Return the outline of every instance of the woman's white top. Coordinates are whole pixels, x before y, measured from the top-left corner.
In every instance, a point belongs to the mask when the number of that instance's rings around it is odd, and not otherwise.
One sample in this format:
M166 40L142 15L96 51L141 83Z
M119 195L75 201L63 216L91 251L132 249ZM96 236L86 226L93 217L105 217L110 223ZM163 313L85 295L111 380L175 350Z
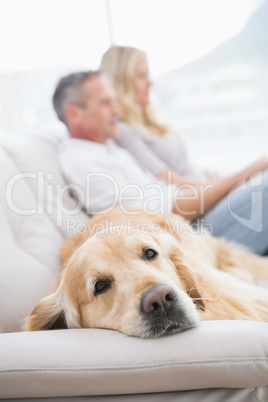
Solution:
M120 121L119 126L119 136L116 140L116 143L127 150L155 176L167 169L171 170L181 175L196 176L200 177L203 174L195 168L191 163L187 154L185 146L181 138L177 135L169 135L162 137L153 136L151 137L146 137L138 132L128 124Z

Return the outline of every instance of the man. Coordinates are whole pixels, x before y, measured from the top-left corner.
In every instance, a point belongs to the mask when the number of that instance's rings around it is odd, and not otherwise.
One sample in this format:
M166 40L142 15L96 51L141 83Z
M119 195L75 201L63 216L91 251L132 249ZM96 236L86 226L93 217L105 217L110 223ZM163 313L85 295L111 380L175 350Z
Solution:
M75 184L74 192L86 211L90 214L95 214L108 211L118 205L122 210L132 206L139 210L145 209L157 213L168 213L175 212L192 221L204 214L205 221L212 224L220 218L221 224L217 234L250 246L256 245L255 251L261 253L265 252L267 248L268 228L268 217L263 217L265 225L262 233L257 233L236 220L229 210L229 205L225 197L236 184L268 166L267 158L256 162L240 172L221 180L214 184L195 186L178 186L172 183L172 176L169 184L159 180L138 163L130 153L117 145L114 140L118 134L117 124L119 115L119 110L114 97L114 92L105 76L97 70L72 74L61 79L58 84L53 97L54 108L60 120L65 123L71 136L59 147L59 158L63 173L70 184ZM251 192L247 193L237 197L234 204L235 213L239 212L241 208L251 211ZM268 194L267 183L263 182L264 198Z
M89 214L94 214L107 211L117 205L122 208L133 207L140 209L149 209L155 212L172 213L174 201L174 192L178 189L174 184L166 185L147 171L126 151L112 140L118 136L118 120L119 110L114 97L114 93L106 77L97 71L72 74L60 80L53 97L53 104L59 119L66 124L71 137L59 147L59 159L64 174L68 182L75 185L76 196Z

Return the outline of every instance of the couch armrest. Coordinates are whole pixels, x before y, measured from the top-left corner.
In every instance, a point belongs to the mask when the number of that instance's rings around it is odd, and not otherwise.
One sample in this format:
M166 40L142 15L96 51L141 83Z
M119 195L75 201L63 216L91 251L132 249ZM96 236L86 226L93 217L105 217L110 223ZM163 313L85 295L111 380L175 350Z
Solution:
M177 334L157 339L144 340L130 337L114 331L86 329L0 334L0 398L16 398L53 397L83 395L111 395L188 390L210 388L243 388L268 386L268 323L237 321L207 321L199 324L196 328Z

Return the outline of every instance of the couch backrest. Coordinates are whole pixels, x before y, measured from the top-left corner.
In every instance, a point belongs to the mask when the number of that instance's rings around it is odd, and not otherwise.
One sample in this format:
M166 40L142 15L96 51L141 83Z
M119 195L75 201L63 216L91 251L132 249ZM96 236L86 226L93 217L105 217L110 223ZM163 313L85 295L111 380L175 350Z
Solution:
M12 136L1 139L0 156L0 223L1 246L0 291L0 332L20 331L23 319L27 316L38 301L49 293L53 284L60 272L60 249L64 239L74 234L77 229L77 225L84 224L89 220L88 216L78 208L76 208L76 201L71 198L67 190L63 192L65 183L58 166L56 152L56 143L48 140L31 136Z

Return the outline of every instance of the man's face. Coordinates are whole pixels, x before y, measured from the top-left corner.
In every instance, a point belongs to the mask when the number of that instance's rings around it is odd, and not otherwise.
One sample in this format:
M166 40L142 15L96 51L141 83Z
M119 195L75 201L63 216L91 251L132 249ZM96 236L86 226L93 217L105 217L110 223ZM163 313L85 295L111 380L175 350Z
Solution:
M70 135L80 138L102 143L105 143L108 138L115 138L118 134L118 121L119 109L116 103L113 90L106 78L102 76L94 76L83 83L84 107L77 106L74 122L75 132Z

